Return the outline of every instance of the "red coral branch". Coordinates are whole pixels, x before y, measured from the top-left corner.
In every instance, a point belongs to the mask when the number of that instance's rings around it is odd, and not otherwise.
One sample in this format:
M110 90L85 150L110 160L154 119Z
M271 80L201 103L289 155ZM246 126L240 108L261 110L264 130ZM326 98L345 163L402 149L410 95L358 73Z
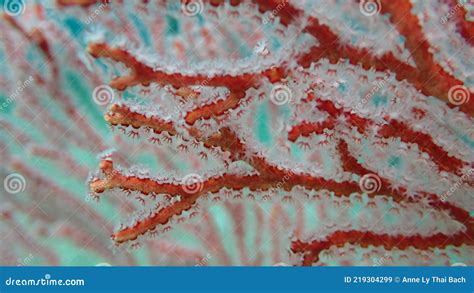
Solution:
M419 149L423 152L426 152L440 170L452 173L458 176L463 176L462 168L470 165L469 163L448 154L448 151L435 143L430 135L422 132L413 130L410 126L403 122L395 119L385 118L385 124L380 124L380 128L377 133L380 137L387 138L393 138L398 137L404 142L418 145ZM335 122L337 118L341 116L345 117L350 126L357 128L358 132L366 135L366 131L370 125L376 124L375 121L362 117L354 113L337 108L333 101L317 99L313 94L309 94L306 101L318 101L317 109L328 113L330 117L325 121L317 123L303 122L292 127L288 134L288 139L294 142L301 136L307 137L313 134L321 134L326 130L331 130L335 128Z
M327 58L333 63L337 63L341 59L349 60L351 64L361 64L365 69L374 68L379 71L388 70L394 72L399 80L405 79L425 95L438 97L449 104L448 94L451 88L464 83L449 74L435 61L430 49L431 47L424 35L417 16L411 13L412 4L407 0L398 2L388 1L382 1L381 12L390 15L390 20L401 34L406 38L406 46L415 62L417 69L397 59L392 53L386 53L380 57L375 56L366 49L359 49L347 44L341 43L339 37L327 25L321 24L319 20L313 17L308 18L309 24L305 30L319 40L320 46L311 48L310 52L300 57L299 64L307 67L313 62L322 58ZM286 1L281 10L276 9L277 1L268 1L268 4L262 3L267 1L257 1L262 11L273 11L280 17L283 24L289 24L304 13ZM474 116L474 93L469 92L470 97L467 102L460 106L460 110L471 116ZM463 25L472 35L471 24L464 21ZM454 108L456 105L449 105ZM471 35L468 40L472 40Z
M469 164L453 156L449 155L447 150L445 150L440 146L435 143L430 135L411 129L406 123L392 119L388 121L388 124L383 125L378 134L384 138L395 137L400 137L402 142L417 144L420 150L427 153L440 170L452 173L462 177L462 168Z
M472 46L474 46L474 22L466 19L468 12L466 8L462 4L463 1L453 0L446 0L450 8L450 11L455 11L453 16L455 19L458 31L463 38L468 43Z
M430 51L431 46L426 38L420 25L418 17L411 12L412 8L412 3L408 0L404 0L395 2L391 1L382 1L382 13L386 13L390 15L390 19L401 35L405 36L407 49L409 50L418 70L417 77L420 83L420 89L424 94L438 97L449 103L448 93L451 88L458 85L463 85L463 83L445 71L435 60L433 55ZM468 102L461 106L461 110L472 116L474 115L474 94L470 92L470 98Z
M381 12L389 15L391 21L397 29L406 39L406 46L417 66L416 68L398 59L390 52L378 57L373 55L366 49L359 49L345 43L341 43L339 37L327 25L321 24L319 20L314 17L308 17L309 24L304 30L319 40L320 45L310 49L309 53L302 55L299 59L299 64L308 67L311 63L323 58L329 59L332 63L336 63L343 59L349 60L353 64L361 64L365 69L374 68L379 71L388 70L394 72L399 80L405 79L426 95L437 97L449 103L448 93L451 87L464 84L445 71L435 60L430 50L431 46L424 35L417 16L411 13L412 4L407 0L396 2L385 0L381 4ZM289 25L304 14L302 10L297 8L287 1L266 1L254 0L261 12L273 12L279 17L282 24ZM474 39L472 35L474 31L472 22L467 22L464 18L466 11L462 7L462 13L456 14L461 33L471 43ZM469 98L466 103L460 106L460 110L471 116L474 116L474 93L469 92ZM456 105L449 104L454 108ZM281 9L276 8L280 5Z
M300 136L307 137L313 134L323 134L325 130L332 130L335 126L335 120L330 118L322 122L303 122L297 125L292 127L288 134L288 139L294 143Z
M325 240L318 240L307 242L297 240L293 242L291 248L293 252L303 254L303 265L310 265L318 261L320 253L332 246L343 246L346 244L357 244L363 247L374 246L382 246L389 250L396 248L402 250L408 247L412 247L423 250L431 248L443 248L449 245L459 246L465 244L472 245L474 241L469 235L473 235L474 227L473 219L468 212L447 202L442 202L436 195L424 193L423 196L430 198L430 204L433 208L446 211L456 220L465 225L466 230L458 232L452 235L446 235L439 233L429 236L415 235L411 236L401 235L377 234L369 231L359 231L355 230L345 231L337 231L328 236ZM354 157L350 153L348 149L347 143L341 140L338 146L344 169L359 175L371 173L371 171L360 165ZM382 183L380 192L384 194L396 192L390 189L386 179L381 178ZM402 188L399 193L405 192Z
M193 126L197 120L219 117L227 111L239 107L249 88L257 88L265 78L273 84L284 79L294 73L284 64L257 72L234 75L226 74L209 76L204 74L187 75L179 73L168 73L145 64L126 50L113 47L103 43L91 43L88 47L89 53L96 58L105 57L121 63L131 70L130 74L113 80L110 85L120 91L132 86L154 83L173 86L179 96L185 99L194 98L195 93L188 87L195 86L224 87L230 91L225 99L212 102L187 112L182 124L147 115L126 105L114 104L105 117L109 124L151 129L156 133L166 132L172 136L178 135L181 130L209 149L216 148L228 153L232 161L244 161L256 171L250 175L226 173L203 179L197 191L189 193L183 181L167 181L127 174L115 168L110 159L105 159L100 163L101 177L90 181L91 192L98 193L117 188L128 191L137 191L145 195L166 195L175 200L168 205L157 209L150 215L115 233L112 238L118 243L134 239L167 223L174 217L194 207L198 199L208 194L216 193L225 188L236 190L264 191L276 187L287 192L297 186L312 190L327 190L340 197L365 191L353 180L337 181L302 172L296 173L284 166L275 165L262 155L250 151L243 140L231 127L221 127L211 135L206 135ZM305 31L317 38L320 44L297 58L298 64L307 67L324 57L334 64L343 59L366 68L394 72L399 80L405 79L424 94L449 102L448 94L452 87L464 84L445 71L435 60L417 17L411 13L411 3L405 0L399 3L383 1L382 13L387 14L395 27L406 39L406 46L415 62L416 68L398 59L390 52L378 57L366 49L360 49L342 42L329 27L310 15ZM441 248L451 245L472 245L474 241L468 236L474 233L472 218L467 211L429 192L419 192L419 197L409 196L406 187L392 187L388 178L381 178L380 193L396 202L418 203L425 200L434 210L445 212L455 220L463 224L465 229L450 235L439 233L430 236L377 234L373 232L352 230L334 232L325 239L306 242L298 239L291 244L292 251L303 255L303 265L309 265L318 261L321 252L331 247L350 244L383 246L387 249L414 247L418 249ZM378 126L377 134L380 138L401 137L402 141L418 145L420 150L427 153L439 169L461 175L461 169L470 164L458 158L452 157L427 134L413 129L403 122L387 116L379 125L372 120L336 106L333 102L320 99L310 93L303 102L317 102L317 108L329 116L322 122L304 122L291 128L287 138L294 143L300 136L308 136L314 133L321 134L326 130L338 130L340 118L344 118L350 128L355 128L361 135L366 135L369 126ZM279 17L283 25L288 26L303 16L303 12L286 1L265 1L255 0L261 12L270 11ZM373 172L358 162L350 150L346 138L341 135L337 147L343 170L353 175L362 176ZM472 116L474 112L474 99L469 91L470 101L460 106L460 110ZM210 0L211 5L220 6L224 1ZM230 3L235 6L243 2L235 0ZM287 181L281 181L287 174L292 174Z
M349 231L337 231L330 235L323 241L314 241L309 243L298 240L293 242L291 248L293 252L303 254L303 265L308 267L319 260L319 255L322 251L334 246L342 247L346 244L356 244L362 247L375 246L381 246L388 250L397 248L402 250L411 247L422 250L426 250L432 248L444 248L450 245L459 246L463 244L473 245L474 241L465 233L461 232L451 235L445 235L440 233L429 236L424 236L418 235L410 236L398 235L394 236L386 234L377 234L372 232L358 231L353 230Z
M108 0L57 0L58 5L66 7L69 6L75 6L88 7L99 3L106 4L110 3L110 1ZM117 1L120 2L121 2L121 0Z
M88 47L89 53L96 58L105 57L124 64L132 71L130 75L117 78L111 82L111 86L119 90L123 90L129 87L137 85L148 85L153 82L162 85L171 85L176 88L194 86L225 87L234 92L242 92L252 87L256 86L261 78L266 77L270 80L275 82L282 78L283 68L270 68L258 73L244 73L236 76L228 75L218 75L211 77L204 75L198 74L191 76L178 73L170 74L160 70L156 70L138 60L127 51L119 48L115 48L103 43L90 43Z
M166 194L173 197L180 196L178 201L160 210L130 227L124 228L113 235L113 239L118 243L134 239L146 232L154 230L157 225L164 225L173 217L193 207L199 197L211 193L216 193L226 187L237 191L247 187L251 190L268 190L277 186L285 175L292 172L291 178L280 187L287 191L291 190L295 186L302 186L308 189L315 190L327 189L333 192L338 196L346 196L352 193L361 191L358 184L351 182L337 182L316 177L306 174L295 174L290 170L277 166L272 165L262 158L255 155L247 159L245 155L246 151L244 146L231 130L225 128L207 138L203 138L196 129L191 129L190 133L200 140L204 142L207 147L218 147L235 155L235 159L244 159L261 174L245 176L232 174L225 174L217 178L213 177L203 180L198 192L190 193L183 183L167 183L148 178L140 178L136 176L122 174L114 168L111 160L103 160L100 166L105 179L97 179L91 182L90 186L92 191L98 193L115 188L131 191L138 191L143 194ZM363 175L372 172L360 165L350 153L346 142L341 141L339 147L344 169L359 175ZM424 194L432 200L432 205L447 211L457 213L454 218L468 219L469 215L464 211L446 203L442 203L436 195L430 194ZM404 188L396 192L390 188L387 180L382 178L381 193L393 198L395 202L406 201L413 201L404 195ZM137 112L130 112L131 116L135 117L133 127L149 127L155 129L154 122L159 120L155 118L148 118ZM124 106L113 105L111 111L116 110L123 113L132 111ZM125 126L130 119L124 116L122 120L117 117L113 122ZM169 132L175 132L170 127Z

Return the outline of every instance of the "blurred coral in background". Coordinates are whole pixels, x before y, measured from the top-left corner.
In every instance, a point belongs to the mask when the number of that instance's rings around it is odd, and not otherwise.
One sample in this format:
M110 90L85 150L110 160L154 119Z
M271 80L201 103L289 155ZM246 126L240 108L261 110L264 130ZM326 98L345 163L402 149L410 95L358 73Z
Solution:
M474 2L452 0L418 1L363 0L357 1L252 0L114 1L73 0L3 1L0 25L0 184L0 265L371 265L474 265Z

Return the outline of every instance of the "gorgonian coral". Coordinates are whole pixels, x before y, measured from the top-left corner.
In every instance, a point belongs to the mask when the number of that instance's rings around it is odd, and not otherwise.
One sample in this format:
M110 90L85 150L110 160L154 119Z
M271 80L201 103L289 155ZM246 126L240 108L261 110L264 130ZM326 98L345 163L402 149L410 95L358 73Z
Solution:
M25 178L29 203L8 195L9 206L2 215L13 226L18 225L17 211L28 214L32 205L48 201L47 217L38 212L30 217L60 226L58 232L46 224L48 237L65 237L87 247L87 239L108 263L135 263L137 254L147 251L149 263L162 265L185 264L260 265L264 264L343 265L437 264L472 263L473 231L472 203L474 155L472 46L473 32L468 2L353 1L347 3L320 1L143 1L134 3L62 0L54 4L33 6L35 21L20 21L13 16L5 16L4 48L19 55L8 62L22 81L29 75L35 84L21 87L22 102L10 115L31 123L38 119L46 124L35 125L43 137L37 138L5 119L5 130L37 157L59 170L66 170L80 179L88 172L80 158L100 152L100 168L87 179L90 196L101 200L99 205L84 199L81 203L69 189L71 185L25 162L5 149L6 169ZM120 247L142 247L135 252L124 249L113 255L105 236L112 232L109 221L124 223L112 233L112 241ZM38 54L43 62L29 62L28 54ZM51 112L43 101L53 104L59 112ZM63 220L69 212L79 219ZM106 123L118 134L113 134L102 126ZM15 40L28 41L14 49ZM97 211L104 205L115 212ZM104 122L95 114L104 110Z

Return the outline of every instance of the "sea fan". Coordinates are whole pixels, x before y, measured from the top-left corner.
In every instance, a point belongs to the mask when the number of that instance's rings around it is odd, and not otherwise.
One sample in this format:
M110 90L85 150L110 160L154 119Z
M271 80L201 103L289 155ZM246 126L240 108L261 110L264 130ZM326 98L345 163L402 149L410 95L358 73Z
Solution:
M473 188L474 184L474 63L473 4L451 1L278 1L274 0L232 1L72 1L63 0L13 5L6 0L0 34L3 59L0 144L4 187L2 191L2 264L219 265L433 265L474 264Z

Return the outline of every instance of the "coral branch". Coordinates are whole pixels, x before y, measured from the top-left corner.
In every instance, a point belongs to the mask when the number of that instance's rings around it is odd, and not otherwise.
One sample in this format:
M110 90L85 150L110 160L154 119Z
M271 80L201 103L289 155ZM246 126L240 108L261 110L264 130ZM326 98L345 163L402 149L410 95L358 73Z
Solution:
M391 138L398 137L404 142L418 145L420 150L427 153L433 162L437 165L440 170L456 174L458 176L463 176L462 168L470 164L448 154L448 151L435 143L430 135L422 132L413 130L410 126L403 122L395 119L385 118L385 124L380 125L377 135L384 138ZM331 130L335 128L335 122L338 117L343 116L352 127L356 127L361 134L366 134L368 126L376 124L374 121L344 110L338 109L334 103L328 100L322 100L318 98L314 94L309 94L306 101L318 101L318 109L329 114L331 118L319 123L304 122L292 127L288 134L288 140L295 142L300 136L307 137L313 134L322 134L326 130Z
M426 250L432 248L444 248L450 245L459 246L466 243L471 246L474 242L466 233L461 232L451 235L444 235L439 233L434 235L429 236L413 235L414 236L399 235L377 234L372 232L358 231L350 230L352 231L339 231L335 232L322 241L303 242L299 240L293 242L291 248L293 252L303 254L303 265L309 266L318 261L320 253L332 246L342 246L346 244L356 244L363 247L374 246L383 246L386 250L391 250L395 248L404 249L411 247L422 250Z
M61 6L75 6L88 7L98 3L108 4L111 1L107 0L57 0L57 3Z
M323 134L325 130L332 130L335 126L335 122L332 118L322 122L313 123L315 122L304 122L292 127L292 128L288 134L288 139L294 143L300 136L307 137L313 134Z
M282 69L278 68L273 68L267 69L259 73L245 73L233 76L231 75L218 75L213 77L197 74L192 76L179 73L170 74L160 70L155 70L142 62L125 50L119 48L115 48L103 43L90 43L88 47L88 52L96 58L103 57L109 58L115 61L120 62L132 70L131 74L127 76L117 78L111 82L111 86L119 90L123 90L128 87L141 84L148 85L153 82L162 85L171 85L177 88L193 86L225 87L232 91L241 92L246 90L251 87L257 86L258 82L262 77L266 77L272 81L279 81L282 77Z
M106 179L98 179L91 181L91 191L100 193L106 190L116 188L138 191L144 194L168 194L172 196L181 196L179 201L165 208L161 209L156 213L132 226L117 232L113 237L115 241L122 242L133 239L144 233L153 229L159 224L163 225L171 218L192 207L198 198L203 194L219 192L223 188L238 190L245 188L252 190L267 190L277 185L285 175L292 171L269 164L264 158L254 156L247 160L261 175L246 176L226 174L222 176L203 180L199 192L189 194L184 184L159 182L149 178L140 178L136 176L126 176L114 169L111 161L103 160L100 167ZM301 186L313 190L328 189L338 196L346 196L354 192L359 192L360 188L357 184L350 182L337 182L311 176L307 174L292 174L291 178L281 186L284 190L290 190L295 186ZM245 150L242 144L238 143L239 139L229 129L224 129L204 140L205 145L219 147L226 151L236 154L240 153L239 158L245 158ZM400 194L391 194L395 201L402 201L405 197ZM154 120L145 120L137 119L135 121L149 122ZM151 127L147 123L141 127ZM135 118L141 115L134 113ZM202 137L196 136L197 138L202 139Z
M395 181L391 175L383 176L382 167L358 159L351 140L368 142L378 146L391 143L393 138L415 146L410 155L421 157L423 163L436 166L435 171L449 172L461 178L459 185L467 181L463 169L472 166L466 148L454 155L444 142L419 126L432 121L433 116L451 110L437 101L430 104L423 95L436 97L452 108L459 107L451 112L466 126L474 114L474 94L466 89L463 82L439 65L418 18L412 11L412 4L407 0L399 2L382 1L381 13L386 14L392 25L405 40L403 44L411 55L414 65L402 60L390 51L380 54L368 49L345 43L340 36L315 13L310 14L287 1L268 1L254 0L263 16L278 17L282 28L303 30L317 40L318 44L307 51L288 54L288 59L273 66L236 73L236 69L189 73L171 72L147 63L133 52L101 42L88 44L88 52L95 58L106 58L125 65L130 72L113 80L109 85L121 91L137 85L147 86L151 84L174 87L171 91L188 108L182 116L165 119L158 114L125 104L112 104L104 119L111 125L147 129L164 136L170 143L179 139L178 151L187 151L189 141L207 158L207 153L219 156L226 168L224 172L211 172L202 177L197 189L190 192L185 178L163 179L131 173L115 166L111 158L101 160L100 173L90 181L90 192L99 194L109 190L120 189L128 193L133 191L150 197L163 196L171 200L164 206L155 207L150 214L119 230L112 237L116 243L123 243L168 225L172 219L198 206L209 196L235 192L239 198L247 189L253 197L275 189L288 194L284 199L290 202L300 189L313 194L328 190L333 199L363 194L372 200L381 198L402 206L407 204L427 209L426 213L438 212L453 220L461 228L453 233L430 231L426 235L420 232L400 233L382 233L356 228L337 228L325 237L303 241L301 236L304 225L303 216L299 214L293 232L296 238L291 245L292 252L303 256L303 266L317 263L323 250L348 244L364 247L381 246L388 250L413 248L421 250L474 244L470 236L474 231L471 215L454 199L448 200L415 184ZM241 117L232 110L251 104L254 94L263 100L269 96L260 92L277 83L289 91L290 100L296 99L298 107L321 117L303 117L300 123L290 126L287 137L275 135L279 146L289 149L287 142L294 143L300 138L316 134L334 138L330 154L335 154L337 166L330 175L321 175L310 167L289 164L277 159L272 159L256 146L251 146L240 127L233 120ZM374 113L349 107L352 97L346 88L327 85L310 79L333 75L338 64L356 76L356 68L371 70L360 74L359 80L367 84L367 75L379 77L381 72L387 72L387 79L394 77L409 89L379 98L396 107L392 113L374 101ZM381 183L375 192L369 192L355 179L373 174ZM217 88L227 88L226 96L204 97L196 87ZM452 90L459 87L467 90L464 103L453 103ZM204 1L216 16L223 10L214 8L228 2L217 0ZM244 218L243 210L240 205L230 212L234 218ZM183 43L174 43L181 59L185 59ZM239 238L238 249L246 263L244 242ZM272 255L275 260L279 259L280 246L276 245ZM320 155L314 150L306 159L318 159ZM398 100L406 94L405 107L399 107ZM270 100L281 106L275 99L275 90L271 89ZM229 5L236 7L245 1L234 0ZM338 85L346 84L346 79L332 80ZM230 165L245 165L246 171L237 168L233 169ZM278 116L278 110L271 104L272 115ZM272 229L276 229L279 218L271 222ZM273 214L283 213L283 209L275 207ZM234 230L239 237L243 230L238 227ZM356 95L365 90L355 86ZM139 131L131 130L133 137L139 136ZM466 24L460 21L460 34ZM297 109L292 114L297 117L301 114ZM204 219L211 225L207 212ZM210 50L208 55L216 55L215 50ZM292 79L298 84L296 88L292 86ZM193 166L199 166L199 162L192 161ZM429 114L430 107L438 107ZM283 215L282 222L290 222ZM445 130L450 136L455 131ZM420 124L412 125L413 120ZM451 123L456 120L449 117Z
M437 166L444 171L453 173L459 176L462 176L462 168L468 164L459 159L449 155L447 151L435 143L430 135L417 131L412 130L409 126L402 122L395 120L390 120L388 124L382 126L382 127L379 131L379 135L386 138L393 137L400 137L403 142L417 144L422 152L426 152Z
M463 38L468 43L472 46L474 46L474 22L466 19L468 12L466 8L462 5L462 1L452 0L446 0L451 10L455 11L454 17L456 22L458 31Z
M114 104L109 110L109 111L105 116L105 120L112 125L118 125L131 126L135 128L138 128L145 125L150 128L156 133L166 132L173 136L177 133L175 129L172 121L166 121L162 119L155 117L148 117L134 112L128 107L124 105Z
M448 92L455 86L463 85L463 83L448 73L434 60L434 56L430 51L431 46L424 35L417 16L411 13L412 5L409 0L404 0L396 3L392 1L382 1L382 13L386 13L390 14L390 19L399 32L406 38L406 47L410 52L413 59L417 66L418 71L417 78L420 84L420 89L427 95L432 95L442 99L449 103ZM460 107L461 110L474 117L474 94L469 92L470 99Z
M230 92L228 96L224 100L220 100L204 106L195 109L187 113L185 119L188 124L193 125L197 120L202 119L208 119L212 117L216 117L221 115L230 109L234 109L238 107L240 102L245 96L245 92Z

